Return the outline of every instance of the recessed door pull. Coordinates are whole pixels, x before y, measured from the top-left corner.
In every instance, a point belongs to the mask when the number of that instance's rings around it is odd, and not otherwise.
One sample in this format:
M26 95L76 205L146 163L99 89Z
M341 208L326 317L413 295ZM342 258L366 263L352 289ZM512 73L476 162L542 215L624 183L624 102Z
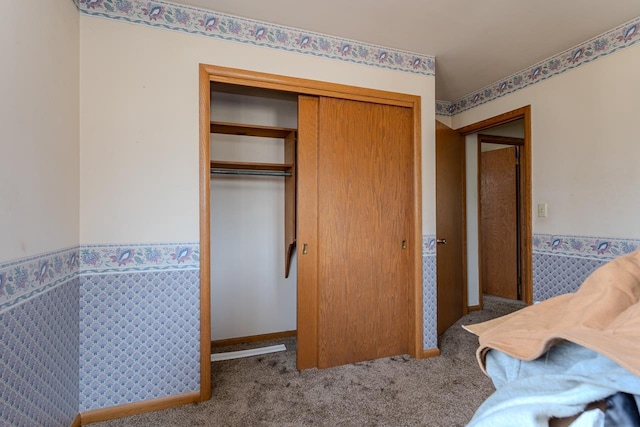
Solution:
M446 245L447 241L446 242L446 238L442 238L444 239L436 239L436 243L439 244Z
M303 244L302 252L303 254L307 254L308 250L308 246L305 242L305 244Z
M406 240L403 240L402 243L402 249L407 249L407 244Z

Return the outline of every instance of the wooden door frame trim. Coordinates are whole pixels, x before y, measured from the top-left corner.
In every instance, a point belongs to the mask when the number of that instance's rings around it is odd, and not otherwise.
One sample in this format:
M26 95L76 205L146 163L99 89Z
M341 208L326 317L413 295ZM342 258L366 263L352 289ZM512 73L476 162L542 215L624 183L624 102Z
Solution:
M523 254L522 267L522 284L525 303L529 305L533 303L533 280L532 257L532 193L531 170L531 105L522 107L488 119L462 127L457 129L458 132L465 136L515 121L520 119L524 119L524 135L522 147L522 152L524 160L521 164L521 173L524 181L523 208L524 212L523 237L521 250ZM482 306L482 289L479 285L479 293L480 309ZM481 141L478 138L478 147ZM500 140L494 136L495 140Z
M456 129L456 131L465 136L474 133L479 133L484 130L506 124L530 116L530 105L525 106L481 121ZM525 132L525 140L527 138Z
M409 350L412 357L419 358L423 357L423 327L422 280L422 221L421 142L421 97L419 96L291 77L204 64L199 64L199 201L200 259L200 401L211 399L211 371L210 358L211 350L210 299L210 188L209 176L210 154L210 83L222 83L275 90L305 95L325 96L411 108L413 112L413 176L413 206L412 241L411 247L413 259L411 275L410 305L412 309L410 315L410 337Z
M321 96L346 99L412 108L420 104L420 96L352 86L348 85L271 74L225 67L204 64L200 64L200 70L208 74L211 82L224 83L235 85L289 92L297 94Z
M489 143L503 145L519 146L523 146L525 142L525 138L508 137L482 134L478 134L478 143Z
M210 107L210 72L200 64L199 71L199 199L200 263L200 302L199 306L200 312L200 402L210 399L212 395L211 376L211 342L210 279L210 124L211 120Z

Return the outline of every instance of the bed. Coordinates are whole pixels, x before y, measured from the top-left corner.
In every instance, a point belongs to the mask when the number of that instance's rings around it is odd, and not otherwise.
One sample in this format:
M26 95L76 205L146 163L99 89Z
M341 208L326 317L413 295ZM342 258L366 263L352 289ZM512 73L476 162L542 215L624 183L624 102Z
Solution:
M634 252L617 258L594 271L575 293L558 296L490 321L463 327L478 336L479 342L477 357L480 367L494 382L496 390L477 410L469 425L473 427L528 426L568 426L576 427L595 426L640 426L638 410L640 406L640 248Z

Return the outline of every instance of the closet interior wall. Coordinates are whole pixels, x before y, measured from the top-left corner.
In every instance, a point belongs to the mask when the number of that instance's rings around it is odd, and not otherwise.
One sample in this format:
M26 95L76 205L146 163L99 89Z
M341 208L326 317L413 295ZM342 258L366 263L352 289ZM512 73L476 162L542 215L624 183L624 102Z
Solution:
M284 204L285 186L283 177L228 175L211 174L211 340L218 340L296 330L296 298L297 276L295 253L292 260L288 278L285 278L285 257ZM286 93L213 83L211 94L211 121L290 128L297 129L297 96ZM242 162L284 163L284 143L283 139L211 133L211 160Z

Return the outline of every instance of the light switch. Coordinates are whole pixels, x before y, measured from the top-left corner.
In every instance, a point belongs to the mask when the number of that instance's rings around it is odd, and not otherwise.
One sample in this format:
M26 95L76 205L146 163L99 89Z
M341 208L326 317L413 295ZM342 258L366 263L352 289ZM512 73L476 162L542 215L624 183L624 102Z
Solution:
M546 203L542 203L537 205L537 216L541 218L545 218L548 216L547 205Z

